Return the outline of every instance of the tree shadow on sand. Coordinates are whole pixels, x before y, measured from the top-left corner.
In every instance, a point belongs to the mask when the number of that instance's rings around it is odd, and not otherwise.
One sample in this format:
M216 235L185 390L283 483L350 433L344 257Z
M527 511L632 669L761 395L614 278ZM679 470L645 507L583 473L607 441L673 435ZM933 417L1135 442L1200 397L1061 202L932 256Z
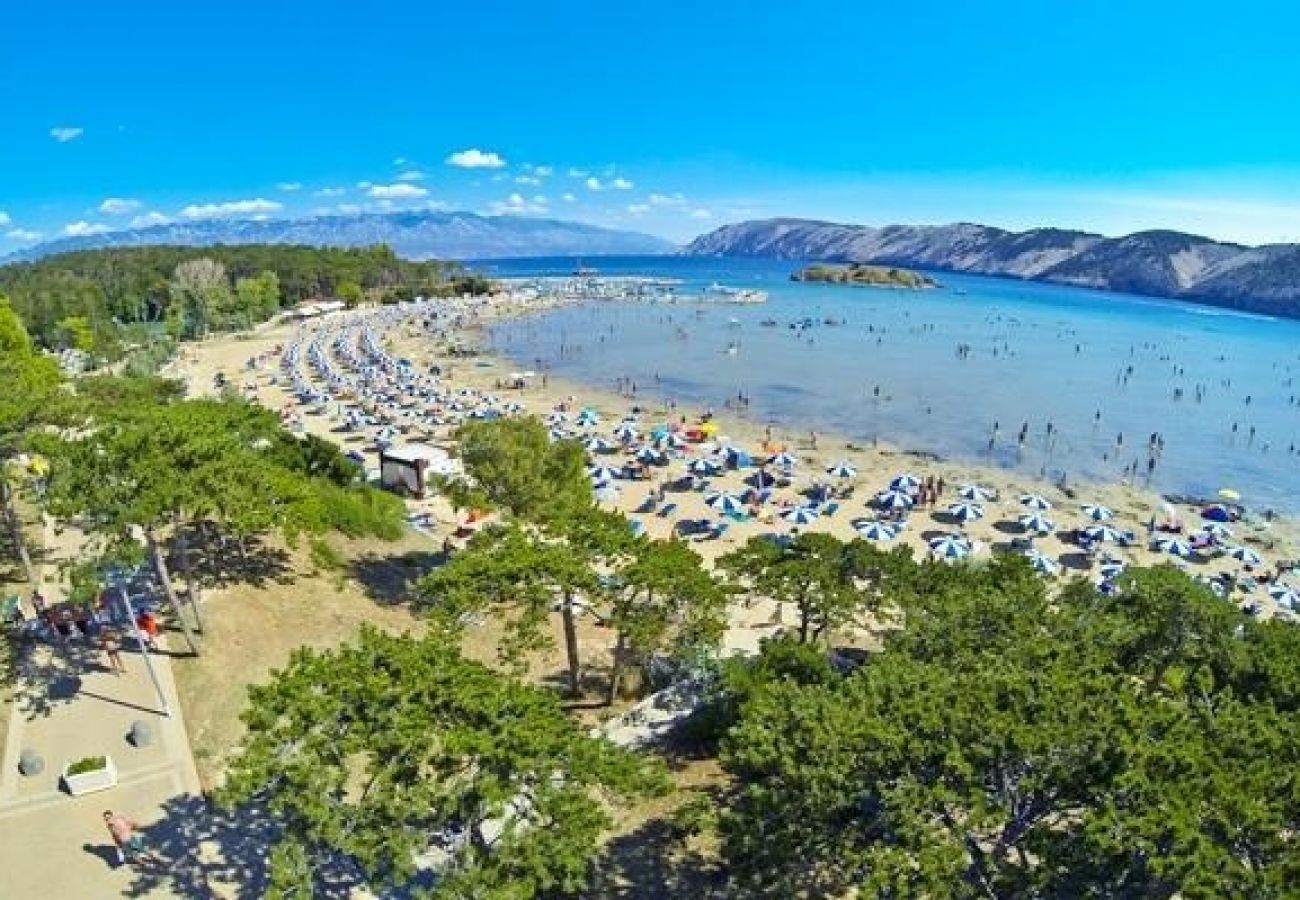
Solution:
M646 822L630 832L611 839L597 860L591 884L582 893L582 897L603 900L646 900L663 897L687 897L708 900L727 896L726 882L718 866L685 847L678 828L671 822L660 817Z
M29 721L51 715L55 709L75 700L81 690L83 674L108 671L103 660L103 655L97 644L77 636L64 642L55 639L51 644L32 637L17 647L15 671L22 676L13 682L13 701L19 714Z
M420 578L447 561L447 556L441 552L417 550L393 555L369 553L359 557L349 565L349 573L361 586L367 596L381 605L394 605L414 602L415 598L415 587Z
M225 587L234 584L247 584L257 587L264 587L271 582L286 584L292 580L293 572L290 554L283 548L271 545L256 536L241 540L223 532L211 522L185 527L185 536L194 575L202 587ZM183 583L183 569L175 551L173 541L172 575L178 582Z

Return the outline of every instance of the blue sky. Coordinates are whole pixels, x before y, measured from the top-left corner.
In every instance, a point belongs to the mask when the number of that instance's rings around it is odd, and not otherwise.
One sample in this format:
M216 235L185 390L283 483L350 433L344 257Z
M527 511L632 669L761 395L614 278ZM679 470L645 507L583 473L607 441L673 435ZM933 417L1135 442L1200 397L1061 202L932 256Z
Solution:
M1016 228L1052 223L1115 233L1150 227L1175 227L1248 242L1300 239L1300 65L1296 64L1300 8L1277 4L1142 3L772 2L768 0L636 3L245 2L52 1L6 5L0 67L0 253L42 238L176 217L283 215L429 206L570 218L685 238L724 222L779 213L868 223L976 221Z

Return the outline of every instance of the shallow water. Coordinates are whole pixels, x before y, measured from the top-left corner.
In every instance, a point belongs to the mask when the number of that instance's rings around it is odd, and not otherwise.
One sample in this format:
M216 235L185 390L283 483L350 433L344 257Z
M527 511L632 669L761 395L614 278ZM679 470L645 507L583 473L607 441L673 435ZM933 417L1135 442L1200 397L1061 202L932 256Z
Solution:
M1300 323L1141 297L1009 280L938 273L941 289L916 291L792 283L787 277L798 265L790 262L651 257L598 260L599 272L684 278L683 292L715 282L770 292L764 305L592 303L498 324L490 330L494 349L520 362L607 389L628 377L641 392L717 409L740 394L748 396L750 417L802 428L840 432L867 442L875 436L904 448L993 464L1054 478L1120 480L1136 464L1137 482L1167 492L1207 496L1228 485L1241 491L1246 504L1300 513L1300 381ZM515 260L490 263L500 275L571 273L574 260ZM802 333L786 326L807 316L818 324ZM1151 435L1162 438L1163 450L1150 453Z

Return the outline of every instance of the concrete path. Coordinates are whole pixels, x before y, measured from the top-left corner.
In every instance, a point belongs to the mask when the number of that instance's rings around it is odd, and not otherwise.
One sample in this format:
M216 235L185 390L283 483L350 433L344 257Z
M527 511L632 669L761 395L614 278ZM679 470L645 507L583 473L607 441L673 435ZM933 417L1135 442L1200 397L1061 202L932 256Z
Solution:
M172 716L161 716L158 696L140 654L129 647L122 652L126 673L113 673L95 643L74 638L64 645L35 644L24 655L10 719L0 778L0 893L6 898L99 898L119 896L220 896L199 883L179 884L176 873L195 868L201 842L176 839L187 830L183 819L204 817L205 808L167 655L155 654L152 659ZM165 852L171 872L119 865L101 815L106 808L124 814L144 828L149 845ZM117 787L75 798L62 789L59 775L67 762L100 754L110 754L119 774ZM45 771L30 778L19 773L19 755L29 749L45 758ZM152 743L136 748L126 738L136 720L148 723L153 731Z

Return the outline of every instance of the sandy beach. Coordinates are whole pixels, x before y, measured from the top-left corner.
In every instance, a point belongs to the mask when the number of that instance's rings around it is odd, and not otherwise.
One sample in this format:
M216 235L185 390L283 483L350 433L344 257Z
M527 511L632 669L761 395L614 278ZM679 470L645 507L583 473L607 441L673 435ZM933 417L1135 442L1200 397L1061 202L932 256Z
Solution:
M1121 484L1073 483L1066 490L1018 472L910 454L890 445L860 446L839 435L777 428L724 409L712 418L718 428L707 443L684 448L667 466L649 466L647 480L618 481L619 491L609 504L641 522L649 536L667 538L681 519L721 520L700 491L668 491L652 513L641 512L652 492L685 474L685 462L706 454L718 441L744 448L759 459L784 451L796 457L788 486L778 486L760 507L752 507L742 520L728 518L723 536L691 540L701 554L710 560L763 533L789 534L793 527L781 512L807 503L802 491L815 484L826 484L837 495L815 519L799 529L825 531L846 539L856 536L855 524L880 515L869 502L902 472L944 483L937 504L912 510L896 539L923 555L930 552L929 541L941 534L965 535L976 557L1018 546L1028 536L1016 520L1028 511L1018 499L1025 493L1039 494L1053 506L1044 514L1055 523L1055 531L1033 537L1033 547L1060 564L1060 574L1097 578L1103 561L1146 565L1170 560L1205 578L1227 572L1236 579L1273 571L1278 561L1294 557L1297 533L1295 521L1248 516L1232 524L1228 545L1248 547L1263 556L1263 564L1248 568L1225 553L1195 554L1184 561L1148 546L1148 523L1181 522L1183 540L1202 529L1201 509L1170 504L1153 492ZM538 301L503 294L484 300L449 301L459 320L454 331L432 336L415 321L405 321L388 330L383 340L391 356L408 359L419 374L437 367L443 388L522 404L524 413L545 416L556 408L594 410L600 421L589 430L612 440L611 431L625 416L633 415L644 433L658 424L697 426L704 412L573 383L541 373L517 381L510 376L533 364L500 358L484 351L483 328L497 319L537 313L546 307ZM250 398L283 415L291 424L365 454L368 469L378 468L373 429L344 432L336 415L304 413L281 372L279 350L305 332L338 328L367 312L337 314L303 324L272 324L250 333L187 344L166 373L186 380L191 396L214 393L218 373ZM1095 524L1084 515L1083 504L1103 505L1115 513L1107 525L1134 532L1135 540L1128 546L1107 542L1090 555L1072 542L1072 530ZM409 501L413 512L428 514L431 533L440 540L462 524L465 513L436 498ZM962 486L978 486L985 494L982 519L959 524L947 512ZM754 469L730 469L709 479L708 490L743 494ZM401 441L451 448L454 423L406 433ZM1247 593L1233 592L1234 602L1252 605L1264 616L1278 612L1263 584ZM621 448L592 459L617 469L630 459ZM843 462L857 471L851 478L832 477L826 470ZM659 514L666 503L676 504L669 514Z

